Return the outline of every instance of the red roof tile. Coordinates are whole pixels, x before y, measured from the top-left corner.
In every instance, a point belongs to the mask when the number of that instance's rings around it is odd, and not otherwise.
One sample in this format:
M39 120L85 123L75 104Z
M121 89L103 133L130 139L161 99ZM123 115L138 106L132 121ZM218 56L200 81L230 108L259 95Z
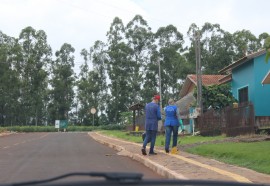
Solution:
M201 76L202 78L202 85L207 86L213 85L215 84L219 84L220 82L218 81L226 76L224 75L203 75ZM196 74L190 74L189 76L188 74L188 78L196 85L197 85L197 78Z
M197 85L197 78L196 74L189 74L186 79L183 85L181 90L180 91L180 97L184 97L186 95L190 92L193 91L195 85L196 87ZM218 84L222 83L218 80L222 80L227 75L202 75L202 83L204 86L208 86Z

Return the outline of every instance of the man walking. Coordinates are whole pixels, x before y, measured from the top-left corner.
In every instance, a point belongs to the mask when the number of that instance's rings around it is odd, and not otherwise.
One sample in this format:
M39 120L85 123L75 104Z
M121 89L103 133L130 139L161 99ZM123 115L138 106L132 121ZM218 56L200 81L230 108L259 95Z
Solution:
M141 150L143 155L147 155L146 151L146 147L149 139L151 139L150 144L150 148L149 155L154 155L158 154L154 152L154 149L156 138L158 127L158 120L161 120L161 116L160 107L158 104L160 100L160 96L159 95L155 95L152 99L152 102L148 103L145 108L145 116L146 114L145 124L146 136L144 140L142 149Z

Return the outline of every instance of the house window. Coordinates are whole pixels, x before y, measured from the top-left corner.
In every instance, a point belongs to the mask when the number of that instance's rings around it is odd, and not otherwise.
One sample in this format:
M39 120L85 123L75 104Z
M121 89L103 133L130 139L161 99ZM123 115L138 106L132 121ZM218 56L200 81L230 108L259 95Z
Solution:
M239 99L239 103L248 102L249 101L248 98L248 87L243 88L238 90Z

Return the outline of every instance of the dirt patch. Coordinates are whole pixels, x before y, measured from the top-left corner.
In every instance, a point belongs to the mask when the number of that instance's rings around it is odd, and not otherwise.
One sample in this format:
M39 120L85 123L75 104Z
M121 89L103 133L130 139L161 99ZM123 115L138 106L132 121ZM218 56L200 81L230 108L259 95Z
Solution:
M14 132L1 132L0 135L0 137L4 136L8 136L9 135L14 134Z

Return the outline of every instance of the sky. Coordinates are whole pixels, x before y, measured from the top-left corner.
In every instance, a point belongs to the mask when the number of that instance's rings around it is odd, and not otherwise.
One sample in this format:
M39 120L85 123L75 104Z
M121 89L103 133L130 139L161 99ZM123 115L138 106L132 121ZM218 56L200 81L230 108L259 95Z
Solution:
M83 60L80 56L80 51L84 48L88 50L98 40L106 42L106 35L114 18L119 17L125 25L134 18L135 15L139 14L145 19L154 32L159 28L171 24L177 27L179 32L186 36L189 27L193 22L200 28L206 21L214 24L219 23L222 29L232 33L239 30L249 30L257 37L264 32L270 33L269 16L270 0L0 0L0 31L9 36L18 38L21 30L28 26L32 27L36 30L44 30L48 37L48 43L52 48L54 53L65 43L71 44L75 49L75 72L79 73L79 67Z

